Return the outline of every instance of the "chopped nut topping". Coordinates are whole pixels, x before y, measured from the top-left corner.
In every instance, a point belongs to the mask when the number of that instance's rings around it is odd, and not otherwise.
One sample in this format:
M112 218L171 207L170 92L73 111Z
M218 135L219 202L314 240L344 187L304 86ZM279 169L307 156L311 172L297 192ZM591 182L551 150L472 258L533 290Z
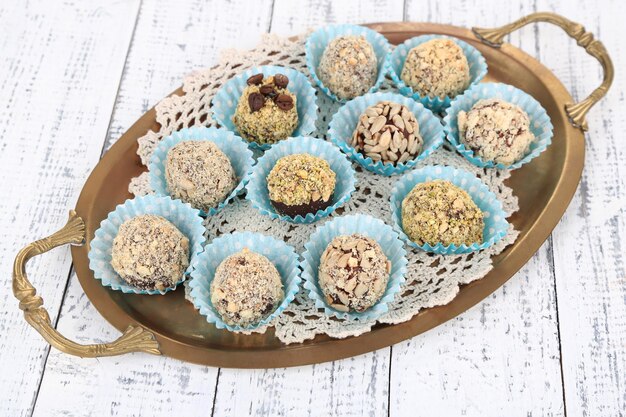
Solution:
M337 236L329 244L322 255L318 273L319 284L330 306L340 311L364 311L372 306L382 297L388 282L391 264L379 245L375 240L360 234Z
M482 211L478 208L467 192L448 181L442 180L436 180L417 184L409 193L402 202L402 228L409 238L419 245L426 243L433 245L440 243L446 245L453 244L457 245L464 244L482 243L484 224Z
M189 240L170 222L161 216L151 215L140 215L124 222L120 227L118 232L113 241L111 256L111 267L129 284L140 289L161 290L171 287L181 280L189 264Z
M464 91L470 85L470 77L468 61L460 47L453 41L449 39L433 39L417 46L409 51L401 73L401 79L416 92L422 96L437 97L454 97Z
M270 172L267 178L268 188L270 200L289 205L302 205L321 200L327 203L334 191L336 182L336 175L326 160L307 154L295 154L280 158Z
M458 115L459 140L484 160L509 165L524 157L535 137L530 130L530 120L528 116L520 107L500 99L479 100L468 112L460 111Z

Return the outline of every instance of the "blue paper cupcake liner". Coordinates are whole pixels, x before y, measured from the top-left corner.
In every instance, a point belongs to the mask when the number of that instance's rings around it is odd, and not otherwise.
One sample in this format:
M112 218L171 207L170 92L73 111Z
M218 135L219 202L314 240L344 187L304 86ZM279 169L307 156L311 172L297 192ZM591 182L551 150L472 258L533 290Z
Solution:
M251 68L233 77L220 88L212 100L212 114L215 121L221 126L237 134L237 129L233 123L232 119L243 91L247 86L247 80L250 76L261 73L266 77L280 73L289 77L288 90L297 97L296 107L298 115L298 124L291 136L305 136L314 132L318 113L318 107L316 103L316 92L306 76L298 71L291 68L276 66L262 66ZM272 145L246 141L252 149L268 150Z
M507 234L509 226L502 205L493 192L475 176L469 172L451 167L435 165L426 167L412 171L399 179L392 189L390 203L394 228L411 247L438 254L459 254L482 250L491 246L500 240ZM419 245L412 241L403 231L401 209L403 200L416 184L440 179L449 181L458 187L466 191L484 215L483 243L476 243L469 245L462 244L458 246L453 244L446 246L440 243L433 246L427 243Z
M411 97L420 102L426 107L430 109L434 112L439 112L450 106L452 98L447 96L443 98L437 97L421 96L402 81L401 74L405 61L410 50L419 45L433 39L443 38L452 40L459 45L463 51L469 64L470 78L470 84L468 88L479 83L484 78L487 73L487 65L484 58L477 49L465 42L453 37L441 35L424 35L409 39L395 48L389 60L390 72L391 77L401 94Z
M209 323L213 323L219 329L227 329L234 332L249 331L256 329L269 323L283 311L295 297L299 289L300 281L299 256L292 247L283 242L262 234L247 232L236 232L215 239L205 247L205 251L192 262L193 271L191 275L192 279L188 284L190 290L189 294L194 305ZM227 257L244 249L245 248L267 257L277 269L280 274L285 296L278 308L270 315L256 324L247 327L227 325L211 303L210 289L217 267Z
M466 159L476 166L511 170L519 168L541 154L551 143L553 132L553 126L546 111L537 100L523 91L510 85L499 83L483 83L475 86L453 100L451 105L447 110L444 119L444 130L446 131L447 139ZM475 103L482 99L495 98L504 100L518 106L528 114L530 121L530 129L536 138L530 146L528 153L520 160L510 165L486 161L476 155L459 140L458 121L458 111L469 111Z
M355 173L351 164L343 153L329 142L311 137L295 137L282 141L275 145L260 158L254 167L248 184L246 197L258 211L273 218L300 224L315 222L327 216L348 201L355 188ZM325 209L314 213L309 213L304 216L289 217L278 213L270 202L267 184L267 176L278 160L283 156L306 153L326 160L336 175L336 184L333 196L333 204Z
M229 159L237 177L238 183L235 189L216 207L212 208L207 212L201 209L201 216L213 216L219 212L243 190L248 181L254 163L253 154L244 141L233 133L224 129L197 127L193 127L180 130L165 138L158 144L151 157L149 165L149 178L150 184L156 195L165 196L170 196L165 175L165 166L169 150L180 142L189 141L209 141L215 143L219 148Z
M304 288L309 291L309 297L314 301L317 308L323 308L326 315L333 316L343 319L366 321L374 320L388 311L388 304L392 302L404 283L408 263L402 242L392 228L380 220L368 215L356 214L336 218L317 228L305 245L305 250L301 264L303 270ZM379 301L364 312L342 312L331 307L326 303L324 295L318 284L318 272L321 256L330 242L338 235L362 234L376 240L391 263L391 271L385 292Z
M203 249L203 245L205 241L203 221L199 215L199 211L189 205L178 200L173 200L169 197L160 197L150 195L127 200L122 204L118 205L101 223L99 229L96 230L94 238L91 242L88 256L90 269L94 272L94 277L102 282L102 285L125 293L144 294L152 295L165 293L174 289L174 287L163 290L148 290L140 289L130 285L117 274L111 265L111 254L113 242L118 233L120 226L126 221L137 216L147 214L158 215L168 220L180 230L189 240L190 264L185 273L175 285L182 283L191 270L191 266Z
M378 71L376 82L370 89L368 93L376 92L380 87L388 70L388 62L390 49L390 45L385 37L377 32L368 28L362 26L346 24L325 26L312 33L308 38L305 45L306 59L307 66L312 77L319 88L329 97L336 102L345 103L347 100L339 98L324 85L317 75L317 69L320 63L324 51L328 44L334 39L340 36L346 36L350 35L363 36L372 46L377 59Z
M423 160L442 145L445 135L441 122L432 112L419 103L410 98L394 93L379 93L363 95L350 101L339 109L330 122L328 133L333 143L337 146L352 159L368 170L386 176L400 174L414 167L418 162ZM419 125L419 132L424 141L422 152L415 158L404 163L394 165L380 161L374 161L370 158L355 150L350 144L353 133L359 121L360 116L364 113L365 109L382 101L389 101L401 104L409 108L416 118Z

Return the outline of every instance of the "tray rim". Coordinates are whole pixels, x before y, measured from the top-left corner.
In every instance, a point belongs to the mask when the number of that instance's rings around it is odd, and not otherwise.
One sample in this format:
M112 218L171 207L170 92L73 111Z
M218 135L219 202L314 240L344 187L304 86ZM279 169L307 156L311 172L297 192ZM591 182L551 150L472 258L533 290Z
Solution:
M528 231L515 242L514 247L493 270L481 279L463 286L455 298L448 304L423 310L407 322L379 327L360 336L328 340L311 344L287 345L284 349L226 350L190 345L149 329L156 337L162 354L185 361L214 366L238 368L270 368L296 366L318 363L355 356L389 346L427 331L459 315L483 300L510 279L534 254L559 222L575 192L581 177L584 163L584 137L581 131L570 125L563 104L572 102L572 97L557 77L546 67L534 58L510 44L505 44L499 49L506 55L521 62L548 85L552 96L562 105L558 112L564 127L563 138L567 143L563 169L558 178L553 194L541 211L537 221L529 227ZM124 156L129 148L137 149L136 139L146 133L145 122L155 122L156 112L154 106L136 121L111 148L98 163L84 184L76 205L76 212L87 221L84 215L95 202L95 192L102 181L101 174L115 160ZM71 247L72 257L77 275L84 291L101 316L120 331L137 322L109 297L96 297L94 292L99 283L93 278L88 266L88 244ZM423 32L449 34L473 42L480 42L469 29L444 24L408 22L389 22L364 25L387 35L406 33ZM182 92L182 87L171 93L179 96Z

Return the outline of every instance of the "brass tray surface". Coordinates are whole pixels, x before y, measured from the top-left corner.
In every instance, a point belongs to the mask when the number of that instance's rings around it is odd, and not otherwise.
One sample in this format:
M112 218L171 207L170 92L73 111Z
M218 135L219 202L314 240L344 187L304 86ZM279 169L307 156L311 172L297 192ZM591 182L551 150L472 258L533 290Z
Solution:
M463 286L453 301L446 305L423 310L409 321L394 325L377 325L369 332L357 337L334 339L322 334L301 344L285 345L274 336L272 328L264 334L242 335L216 329L185 300L182 288L165 296L149 296L126 294L103 287L87 266L90 243L100 223L116 205L132 197L127 190L130 180L145 171L137 155L137 139L150 130L158 131L154 108L142 116L105 155L95 168L85 184L76 206L77 217L72 217L66 228L74 228L74 234L82 232L81 217L84 221L85 240L83 245L71 247L74 266L84 291L101 315L120 331L127 331L114 343L82 346L67 340L46 323L47 314L29 282L20 283L19 270L28 259L62 243L79 243L81 239L66 230L30 245L16 259L14 274L14 291L27 320L54 346L68 353L83 356L104 356L136 351L158 353L186 361L214 366L240 368L262 368L294 366L324 362L354 356L389 346L422 333L462 313L491 294L519 270L538 249L556 225L570 202L581 176L584 159L584 138L581 129L573 126L564 105L573 102L572 97L553 73L535 59L509 44L494 47L484 43L470 30L453 26L427 23L381 23L367 25L383 34L395 45L417 35L434 33L451 35L470 43L486 57L489 69L486 80L511 84L534 96L547 111L555 128L552 144L542 155L513 173L507 183L519 199L520 209L509 219L521 233L516 242L493 259L493 269L483 278ZM496 32L475 30L496 43L507 33L527 23L523 19ZM577 125L584 128L584 113L605 93L612 80L605 77L606 88L582 112ZM172 94L181 94L180 88Z

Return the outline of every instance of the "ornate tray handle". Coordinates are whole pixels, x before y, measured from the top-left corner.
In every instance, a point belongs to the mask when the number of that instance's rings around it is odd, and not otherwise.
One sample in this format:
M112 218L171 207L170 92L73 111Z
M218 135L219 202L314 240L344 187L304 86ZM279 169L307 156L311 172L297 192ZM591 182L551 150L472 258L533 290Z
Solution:
M83 220L71 209L68 221L64 227L52 235L32 243L23 248L15 258L13 272L13 290L15 297L20 301L19 308L23 310L26 321L40 333L46 341L59 350L72 355L83 357L94 357L113 356L133 352L145 352L160 355L158 344L151 332L140 326L129 326L119 338L111 343L82 345L65 338L53 327L48 312L43 306L43 299L36 294L36 290L28 280L25 269L26 262L33 257L44 253L56 247L66 244L83 244L85 235L85 226Z
M605 96L612 83L614 76L614 69L613 64L603 44L598 40L594 39L594 35L586 31L582 25L571 21L557 14L546 12L537 12L521 18L516 21L501 27L492 29L480 28L471 28L475 35L485 43L493 47L500 47L505 36L530 23L537 22L547 22L559 26L571 37L576 40L578 45L583 47L588 54L596 58L603 67L604 73L602 84L585 99L578 103L565 103L565 110L568 117L573 126L587 132L588 127L585 117L587 113L601 98Z

